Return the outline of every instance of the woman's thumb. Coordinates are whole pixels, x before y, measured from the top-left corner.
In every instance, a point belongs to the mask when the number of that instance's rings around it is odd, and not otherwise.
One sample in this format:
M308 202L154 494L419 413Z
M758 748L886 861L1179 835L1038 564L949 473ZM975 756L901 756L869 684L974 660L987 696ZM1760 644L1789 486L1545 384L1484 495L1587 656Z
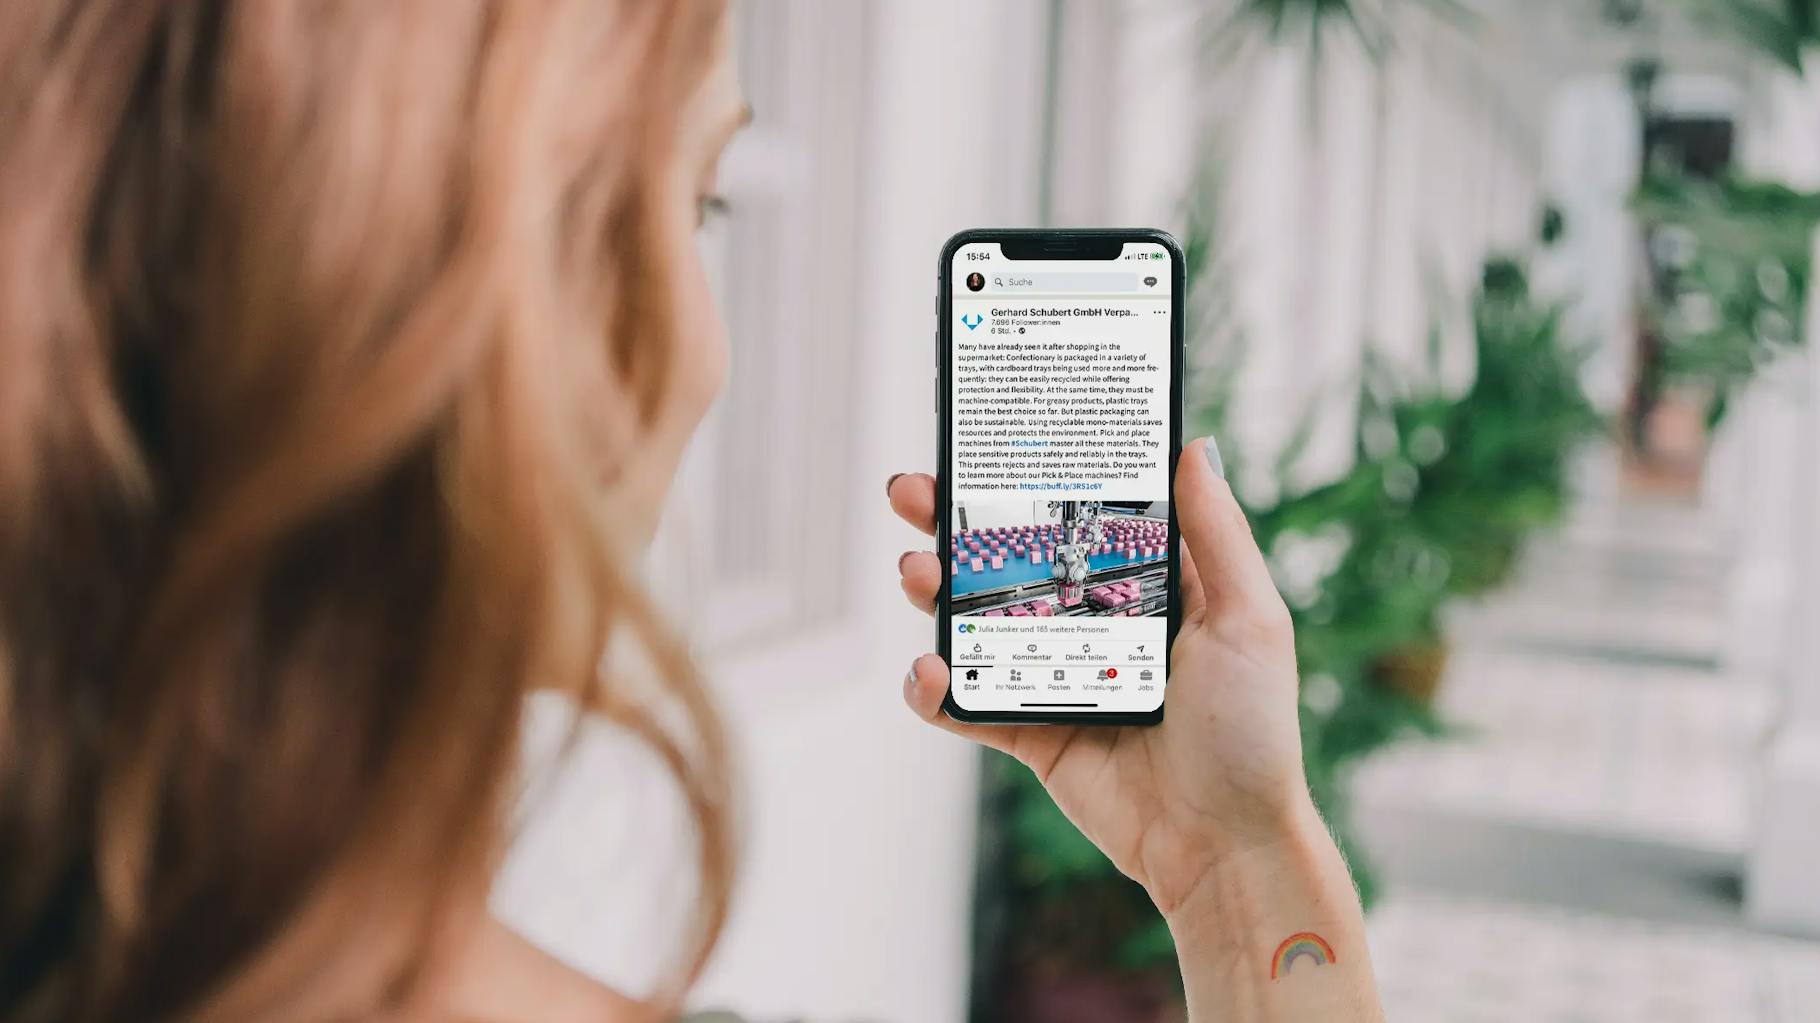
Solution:
M1243 513L1223 475L1223 461L1212 437L1193 442L1182 451L1175 482L1178 524L1211 613L1218 615L1242 609L1260 609L1279 599L1265 561Z

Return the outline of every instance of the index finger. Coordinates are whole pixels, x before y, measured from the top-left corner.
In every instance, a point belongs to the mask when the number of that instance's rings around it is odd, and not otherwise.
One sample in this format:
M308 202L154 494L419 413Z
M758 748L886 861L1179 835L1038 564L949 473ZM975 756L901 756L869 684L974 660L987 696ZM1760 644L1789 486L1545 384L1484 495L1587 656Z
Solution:
M892 508L901 518L924 533L933 536L935 532L935 501L936 489L933 477L925 473L903 473L892 477L887 486L888 497Z

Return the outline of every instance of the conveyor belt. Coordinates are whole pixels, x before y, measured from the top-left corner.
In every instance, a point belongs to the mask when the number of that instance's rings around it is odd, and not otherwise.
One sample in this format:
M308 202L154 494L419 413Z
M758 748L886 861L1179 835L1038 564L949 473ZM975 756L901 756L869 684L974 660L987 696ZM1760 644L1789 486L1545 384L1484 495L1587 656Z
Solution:
M1166 610L1167 586L1167 561L1154 561L1093 573L1086 584L1087 589L1126 579L1138 579L1147 584L1138 606L1143 607L1145 615ZM1039 581L957 596L955 600L953 614L974 615L1027 602L1037 598L1055 596L1055 580L1045 578ZM1078 607L1065 609L1057 605L1055 613L1060 616L1099 615L1104 613L1084 600Z

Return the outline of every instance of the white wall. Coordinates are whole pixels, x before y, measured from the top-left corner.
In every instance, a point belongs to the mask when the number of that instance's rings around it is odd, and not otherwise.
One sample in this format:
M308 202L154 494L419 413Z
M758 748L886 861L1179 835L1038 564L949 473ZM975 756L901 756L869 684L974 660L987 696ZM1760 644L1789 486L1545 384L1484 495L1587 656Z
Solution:
M1820 359L1813 350L1820 333L1820 276L1810 282L1805 332L1809 349L1799 356L1784 356L1754 383L1741 417L1727 427L1734 466L1728 476L1743 491L1725 504L1735 524L1728 667L1752 680L1772 682L1778 694L1781 716L1759 763L1755 831L1747 869L1746 906L1752 920L1774 929L1820 937L1820 885L1814 881L1813 866L1820 858L1820 650ZM1820 89L1813 82L1820 65L1810 53L1805 82L1783 74L1759 79L1742 124L1741 160L1746 171L1811 189L1820 183ZM1820 267L1820 238L1816 238L1814 267Z
M1103 148L1112 169L1107 182L1106 222L1122 225L1160 227L1177 233L1184 225L1184 202L1190 191L1200 155L1197 127L1204 116L1198 77L1202 39L1198 21L1206 9L1195 4L1140 2L1099 5L1116 11L1119 30L1113 38L1112 73L1095 79L1092 85L1107 92L1117 115L1111 119Z
M1563 210L1566 232L1553 254L1539 264L1536 285L1543 293L1569 301L1565 324L1571 335L1599 343L1583 378L1591 397L1606 412L1618 410L1626 394L1634 360L1633 330L1640 242L1628 206L1640 164L1641 127L1624 80L1615 72L1577 75L1554 89L1545 132L1545 190Z

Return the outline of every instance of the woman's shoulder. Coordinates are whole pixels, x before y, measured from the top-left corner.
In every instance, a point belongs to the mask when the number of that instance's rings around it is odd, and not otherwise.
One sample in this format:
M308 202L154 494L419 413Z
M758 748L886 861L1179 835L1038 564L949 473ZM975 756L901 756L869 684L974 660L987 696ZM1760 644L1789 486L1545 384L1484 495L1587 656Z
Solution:
M556 958L492 917L488 917L465 959L455 997L460 1018L481 1023L658 1023L648 1006L622 994ZM675 1023L748 1023L742 1016L722 1011L688 1015Z
M555 958L494 918L488 917L463 958L454 998L461 1018L492 1023L652 1023L651 1009Z

